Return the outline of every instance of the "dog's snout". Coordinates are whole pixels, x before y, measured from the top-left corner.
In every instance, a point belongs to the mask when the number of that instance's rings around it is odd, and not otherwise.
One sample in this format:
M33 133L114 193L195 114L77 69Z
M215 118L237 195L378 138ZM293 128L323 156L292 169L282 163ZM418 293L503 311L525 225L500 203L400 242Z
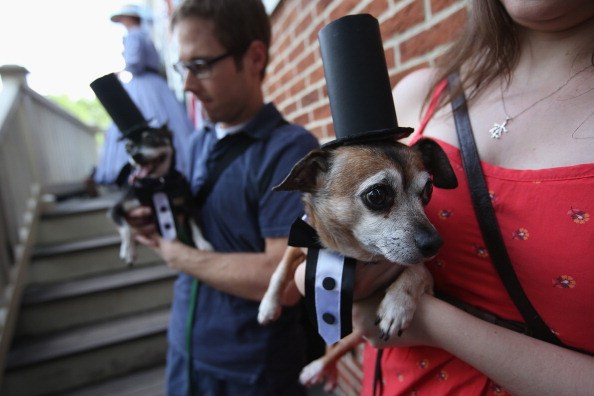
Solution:
M435 231L431 230L423 230L416 233L414 239L415 239L415 243L422 255L427 258L435 255L443 244L443 240Z

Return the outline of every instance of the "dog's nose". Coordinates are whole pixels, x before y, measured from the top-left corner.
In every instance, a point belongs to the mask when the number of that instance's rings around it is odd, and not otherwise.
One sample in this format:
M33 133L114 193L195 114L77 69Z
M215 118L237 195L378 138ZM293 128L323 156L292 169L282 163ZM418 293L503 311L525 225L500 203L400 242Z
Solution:
M418 248L424 257L431 257L435 255L443 244L443 240L435 231L431 230L423 230L415 233L415 243Z

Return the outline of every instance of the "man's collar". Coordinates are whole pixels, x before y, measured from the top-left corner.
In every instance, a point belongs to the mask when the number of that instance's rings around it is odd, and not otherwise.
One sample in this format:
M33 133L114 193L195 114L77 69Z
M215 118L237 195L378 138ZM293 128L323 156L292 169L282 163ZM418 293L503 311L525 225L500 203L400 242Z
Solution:
M283 119L281 114L274 105L273 103L268 103L263 105L253 118L248 121L240 131L257 140L266 139L275 130ZM215 132L215 128L211 125L206 125L205 131Z

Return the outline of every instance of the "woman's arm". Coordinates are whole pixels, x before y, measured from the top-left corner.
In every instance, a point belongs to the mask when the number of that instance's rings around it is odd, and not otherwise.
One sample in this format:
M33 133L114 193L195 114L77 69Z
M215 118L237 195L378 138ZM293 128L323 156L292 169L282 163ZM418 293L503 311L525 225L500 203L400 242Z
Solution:
M515 395L594 395L594 357L576 352L541 341L489 323L470 315L465 312L430 295L425 295L422 299L411 325L400 337L394 336L386 342L380 340L378 327L374 324L378 305L382 294L355 303L353 314L354 326L375 348L424 345L445 350L469 364Z
M529 395L594 395L594 357L576 352L544 342L481 320L455 307L428 294L423 295L411 324L400 337L395 335L386 341L381 341L379 328L376 326L377 310L384 293L380 291L369 297L368 293L362 294L363 290L381 290L387 279L379 274L390 272L388 268L358 264L357 281L355 288L355 301L353 311L353 326L375 348L414 346L430 346L445 350L474 367L516 396ZM301 265L296 272L296 284L303 291L305 265ZM361 300L361 295L368 296Z

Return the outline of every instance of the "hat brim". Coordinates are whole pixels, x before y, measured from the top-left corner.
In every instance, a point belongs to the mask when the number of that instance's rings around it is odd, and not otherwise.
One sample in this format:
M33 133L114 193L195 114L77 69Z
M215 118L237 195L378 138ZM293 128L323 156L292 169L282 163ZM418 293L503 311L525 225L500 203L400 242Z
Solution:
M119 13L121 14L116 14L112 16L111 16L110 20L115 23L116 23L120 22L123 17L130 17L142 19L140 15L132 13Z
M366 132L362 134L348 137L338 138L322 145L321 149L332 149L340 146L358 144L364 144L368 142L382 140L391 137L397 140L407 137L415 130L409 127L396 127L394 128L384 129Z

